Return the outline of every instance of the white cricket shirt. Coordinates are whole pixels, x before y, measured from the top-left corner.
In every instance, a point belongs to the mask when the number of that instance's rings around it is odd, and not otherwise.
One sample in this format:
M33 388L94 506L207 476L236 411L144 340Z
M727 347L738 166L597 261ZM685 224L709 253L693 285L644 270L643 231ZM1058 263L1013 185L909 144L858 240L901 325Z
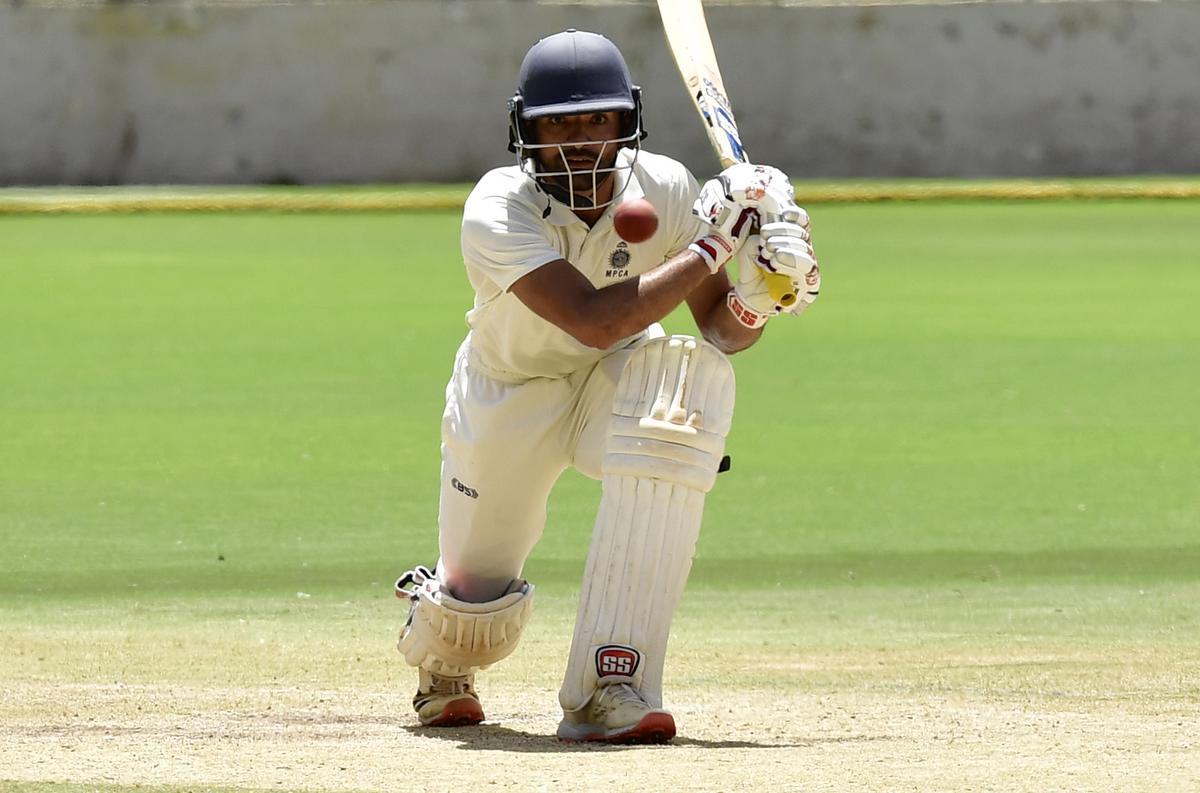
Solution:
M469 360L495 378L519 383L534 377L561 377L595 363L613 349L619 349L641 334L622 341L605 351L587 347L566 332L535 314L508 290L519 278L550 262L565 258L598 288L636 277L681 251L704 232L705 225L690 212L699 187L685 167L673 159L642 150L631 172L617 171L617 190L629 176L623 192L591 229L561 202L549 197L516 165L491 170L478 182L465 203L460 244L468 276L475 293L474 307L467 313ZM648 199L660 215L657 232L644 243L632 244L621 240L613 228L612 215L619 203L641 197ZM626 148L618 154L620 164L628 164L634 153Z

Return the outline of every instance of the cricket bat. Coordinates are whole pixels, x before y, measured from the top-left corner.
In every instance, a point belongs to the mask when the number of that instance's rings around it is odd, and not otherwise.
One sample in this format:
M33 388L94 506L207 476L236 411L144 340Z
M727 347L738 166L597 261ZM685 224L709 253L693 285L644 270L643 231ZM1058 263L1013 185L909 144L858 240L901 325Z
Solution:
M739 163L749 162L723 82L700 0L657 0L668 44L693 103L704 123L706 134L723 168ZM773 298L784 308L792 305L797 301L796 287L788 277L767 272L768 287Z

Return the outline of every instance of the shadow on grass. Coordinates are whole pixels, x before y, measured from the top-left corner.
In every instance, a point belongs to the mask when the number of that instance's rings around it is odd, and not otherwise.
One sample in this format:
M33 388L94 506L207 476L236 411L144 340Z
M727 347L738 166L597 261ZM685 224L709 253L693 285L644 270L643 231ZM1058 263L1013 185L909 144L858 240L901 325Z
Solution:
M401 728L415 737L432 738L459 743L458 749L473 751L495 751L555 754L564 753L630 751L653 749L654 745L617 745L602 743L571 743L559 741L554 735L532 732L484 723L474 727L442 728L409 725ZM745 740L706 740L677 736L668 746L685 747L711 750L732 749L766 749L799 748L825 744L855 743L894 740L892 736L877 735L873 736L844 736L801 739L793 741Z

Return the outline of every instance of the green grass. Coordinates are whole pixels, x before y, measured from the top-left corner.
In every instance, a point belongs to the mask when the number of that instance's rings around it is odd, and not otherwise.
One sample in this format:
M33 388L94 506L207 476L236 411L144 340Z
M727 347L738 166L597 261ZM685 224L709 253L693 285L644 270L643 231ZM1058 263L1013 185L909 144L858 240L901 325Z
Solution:
M1200 567L1200 381L1196 202L857 205L823 207L814 219L826 293L803 320L774 322L762 344L737 357L740 403L730 444L735 466L711 497L692 586L723 588L838 584L848 578L882 584L976 580L1195 581ZM457 215L155 215L100 217L11 217L0 220L0 542L0 593L9 604L44 599L305 591L376 592L408 564L435 556L438 420L444 382L470 297L457 255ZM568 474L554 496L547 535L531 560L531 575L560 590L576 585L594 506L594 484ZM676 331L689 328L678 314L667 323Z
M825 750L862 750L850 761L896 776L915 750L951 780L977 739L1019 758L1030 747L1070 766L1080 745L1099 776L1112 749L1084 743L1028 744L1028 724L1085 714L1099 725L1185 723L1200 700L1200 337L1200 205L1197 201L835 204L813 209L825 294L801 320L776 319L761 344L737 357L738 407L729 447L735 465L710 496L693 576L672 633L671 696L683 706L775 691L802 724L745 736L753 748L780 729L798 742L750 775L828 766ZM372 787L393 751L463 753L403 727L412 677L391 648L404 612L389 590L399 571L435 559L439 425L443 387L470 302L452 213L0 216L0 643L0 720L25 754L0 755L0 789L57 793L141 790L225 791L203 779L269 787L270 768L241 776L170 766L173 734L244 761L238 730L276 707L278 730L343 718L365 743L346 742L349 787ZM538 611L518 654L486 677L500 720L478 743L522 773L543 774L554 701L597 496L595 483L568 472L551 499L549 526L526 571L539 587ZM12 781L104 778L85 764L61 768L77 747L103 759L109 729L168 757L165 771L139 754L124 777L167 787ZM973 713L947 742L897 728L921 706L938 715L946 701ZM869 712L880 697L900 723L849 722L823 744L825 717ZM722 742L684 743L699 762L744 764ZM901 736L898 766L870 741L881 730ZM326 734L310 726L316 760L298 754L298 769L318 768ZM597 773L603 756L559 757ZM5 766L5 756L45 759L45 767ZM667 328L687 332L690 321L676 313ZM1000 776L1001 790L1034 783Z

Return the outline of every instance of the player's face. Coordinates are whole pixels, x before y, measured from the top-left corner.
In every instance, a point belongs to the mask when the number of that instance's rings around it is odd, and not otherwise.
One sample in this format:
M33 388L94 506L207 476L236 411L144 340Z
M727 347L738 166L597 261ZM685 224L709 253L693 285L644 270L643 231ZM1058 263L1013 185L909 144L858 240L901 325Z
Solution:
M535 150L541 172L559 172L568 170L573 174L570 187L566 186L567 176L557 178L561 186L577 194L591 197L595 200L607 200L602 196L591 196L594 187L593 174L595 170L613 167L620 147L611 140L621 136L624 123L620 110L579 114L546 116L533 119L532 130L536 143L557 145ZM612 189L608 183L611 173L605 173L600 180L604 188Z

